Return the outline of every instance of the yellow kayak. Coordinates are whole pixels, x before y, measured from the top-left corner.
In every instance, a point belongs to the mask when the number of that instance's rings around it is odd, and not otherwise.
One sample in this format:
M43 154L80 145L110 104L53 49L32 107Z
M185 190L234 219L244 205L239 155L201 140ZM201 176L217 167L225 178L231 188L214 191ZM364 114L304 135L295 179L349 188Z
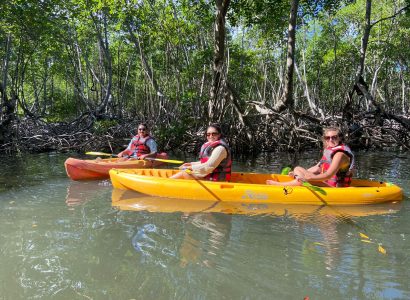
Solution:
M180 199L235 202L248 203L299 204L318 205L354 205L373 204L386 202L399 201L403 199L402 189L396 185L391 183L359 179L353 179L351 187L345 188L306 186L271 186L265 184L266 180L271 179L281 182L290 181L290 177L286 175L232 172L231 182L215 182L200 180L169 179L174 174L179 170L161 169L132 169L126 170L114 169L109 172L112 183L115 188L133 190L147 195Z
M292 216L300 219L309 218L313 215L317 216L354 217L358 217L374 215L392 214L398 212L401 208L401 202L397 201L371 205L349 205L336 207L323 205L322 206L312 205L299 205L281 204L258 201L252 203L248 203L228 201L210 201L208 200L194 201L190 199L173 199L162 197L149 196L129 190L115 189L112 190L112 206L120 210L137 211L143 211L167 213L181 212L184 213L208 213L212 212L216 213L233 214L258 215Z

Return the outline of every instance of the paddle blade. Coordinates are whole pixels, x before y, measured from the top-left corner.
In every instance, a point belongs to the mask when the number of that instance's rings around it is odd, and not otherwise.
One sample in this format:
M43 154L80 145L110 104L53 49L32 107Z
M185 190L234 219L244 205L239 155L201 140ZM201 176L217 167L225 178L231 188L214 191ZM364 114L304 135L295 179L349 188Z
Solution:
M317 186L315 186L306 181L305 180L302 184L302 186L306 187L316 192L318 192L323 195L326 195L327 194L326 191L321 188Z
M288 175L291 170L291 168L290 167L286 167L281 170L281 175Z
M368 239L370 238L366 235L360 232L359 233L360 237L363 238Z
M363 239L360 241L367 243L374 243L372 241L364 239Z
M89 155L102 156L117 156L114 154L107 153L101 152L86 152L85 154Z
M387 252L380 244L378 247L378 251L383 254L386 254Z

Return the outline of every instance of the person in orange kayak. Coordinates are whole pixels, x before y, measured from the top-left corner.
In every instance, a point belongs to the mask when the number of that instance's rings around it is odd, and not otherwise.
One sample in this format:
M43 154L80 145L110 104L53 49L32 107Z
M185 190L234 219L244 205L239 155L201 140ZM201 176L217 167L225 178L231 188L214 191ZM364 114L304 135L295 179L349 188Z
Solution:
M138 159L151 158L149 157L155 158L157 153L157 144L151 135L150 135L148 126L144 123L139 123L137 131L137 135L132 138L127 148L118 154L118 157L124 160L129 158Z
M206 131L206 136L207 142L202 145L199 156L200 160L198 161L186 163L180 166L181 171L169 178L176 179L190 179L194 178L212 181L230 181L232 160L230 148L224 138L219 124L211 124Z
M265 182L269 185L277 185L296 186L301 185L305 181L314 181L316 186L318 181L323 182L325 186L338 187L346 187L350 186L352 176L354 167L354 155L349 147L342 142L343 135L338 127L328 127L324 129L323 139L324 149L322 158L316 165L308 169L298 166L293 171L288 174L294 178L294 179L288 182L280 182L272 180L268 180Z

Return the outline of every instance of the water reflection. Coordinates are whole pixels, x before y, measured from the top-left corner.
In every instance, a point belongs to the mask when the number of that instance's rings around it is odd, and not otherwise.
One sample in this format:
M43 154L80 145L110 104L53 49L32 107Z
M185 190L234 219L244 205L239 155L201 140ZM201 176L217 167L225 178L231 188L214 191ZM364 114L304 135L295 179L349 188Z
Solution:
M114 189L112 193L112 204L121 210L140 211L147 211L157 213L179 213L183 221L177 235L181 240L177 242L173 240L176 235L157 224L147 223L137 228L132 238L132 244L134 248L140 255L143 262L154 262L165 267L173 261L181 267L186 267L193 264L213 268L217 267L218 258L230 242L232 227L232 218L236 215L246 215L257 218L271 218L275 222L285 222L291 224L300 234L303 242L300 254L304 267L317 269L319 264L323 264L323 268L329 273L325 276L331 276L332 272L339 267L342 260L342 248L344 243L349 236L355 241L362 243L367 243L365 247L372 247L376 251L380 242L369 234L366 226L361 223L360 218L381 215L387 215L397 213L401 208L402 202L357 206L337 206L291 205L259 203L252 204L200 201L154 197L147 196L131 191ZM228 255L224 253L225 261Z
M264 215L274 215L278 216L287 215L292 215L302 219L316 214L340 216L364 216L391 213L399 210L401 206L401 202L384 203L371 205L331 206L275 204L257 200L253 203L234 202L178 199L150 196L129 190L112 189L112 206L122 210L160 212L170 213L175 212L189 213L214 212L229 214Z
M299 226L304 237L301 254L303 263L307 268L311 268L322 262L326 270L329 271L337 267L341 258L340 243L343 238L339 236L341 233L338 229L338 224L342 224L345 220L340 216L331 214L321 213L318 209L318 212L298 219Z
M111 188L111 184L109 180L105 180L99 181L98 179L93 181L69 181L69 185L67 187L67 194L65 200L66 204L70 207L74 207L82 205L91 200L100 197L102 193L102 190Z
M179 249L180 261L180 266L184 267L190 264L197 264L208 267L215 267L216 263L215 258L221 255L229 240L231 229L231 216L227 215L211 213L200 213L196 214L183 214L186 221L183 241ZM205 236L200 239L196 236L198 236L194 231L200 230Z
M131 241L134 248L141 256L141 263L153 263L165 267L173 261L181 267L185 267L190 264L208 267L215 267L216 264L215 259L222 254L224 248L228 243L231 227L231 216L211 213L199 213L197 214L186 214L180 215L183 222L178 235L183 237L177 241L174 240L174 233L170 232L169 228L162 228L156 224L148 223L137 227Z

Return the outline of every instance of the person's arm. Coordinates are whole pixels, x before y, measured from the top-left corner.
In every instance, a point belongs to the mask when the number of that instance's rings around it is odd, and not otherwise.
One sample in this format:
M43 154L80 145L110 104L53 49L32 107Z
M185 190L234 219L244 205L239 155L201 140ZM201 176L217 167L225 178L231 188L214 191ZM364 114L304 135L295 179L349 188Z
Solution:
M126 149L117 154L117 156L121 158L122 157L125 155L129 156L129 151L131 148L132 142L133 144L133 140L132 138L128 145Z
M191 167L197 177L204 177L212 172L228 155L227 150L222 146L217 146L212 152L212 153L207 162L203 163L193 164L191 164Z
M343 164L349 161L349 157L345 154L342 152L337 152L333 157L331 164L327 170L323 173L319 174L315 174L311 172L306 172L303 176L305 180L320 181L324 181L329 179L336 174L342 165Z

